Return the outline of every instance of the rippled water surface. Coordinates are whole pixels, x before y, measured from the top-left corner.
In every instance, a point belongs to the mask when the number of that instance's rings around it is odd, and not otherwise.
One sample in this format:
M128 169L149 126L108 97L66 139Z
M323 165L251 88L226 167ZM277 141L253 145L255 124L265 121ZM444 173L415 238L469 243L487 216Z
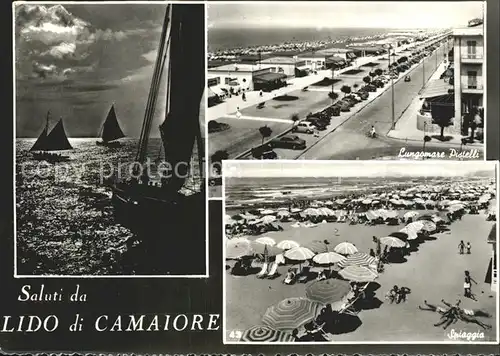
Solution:
M35 139L17 139L16 144L16 222L17 270L18 275L49 274L66 275L140 274L132 262L123 257L128 250L127 241L133 237L129 230L114 222L111 201L111 190L102 184L102 177L108 176L111 172L125 179L137 152L137 139L124 139L120 148L112 149L96 145L95 137L90 139L70 139L73 150L60 152L70 157L70 161L51 164L34 160L29 150ZM162 156L160 139L150 139L148 153L154 168L154 161ZM199 171L195 169L194 177L187 184L194 188L199 182ZM197 161L193 160L192 165L196 167Z

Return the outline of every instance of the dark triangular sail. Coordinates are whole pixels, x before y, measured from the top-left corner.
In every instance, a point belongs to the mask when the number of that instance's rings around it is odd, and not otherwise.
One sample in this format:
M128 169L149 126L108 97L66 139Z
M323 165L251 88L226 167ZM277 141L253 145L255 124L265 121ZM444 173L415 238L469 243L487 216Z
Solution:
M60 150L64 150L73 149L67 138L64 128L62 118L51 131L46 138L44 146L41 150L50 151Z
M104 123L101 137L104 142L108 142L116 140L125 137L125 135L121 129L116 116L115 110L113 105L110 109L106 119Z
M38 138L35 143L30 150L31 151L36 151L45 150L45 145L47 138L47 127L44 127L44 129Z
M177 190L182 187L188 175L184 173L189 172L189 165L193 152L195 141L201 135L199 122L200 106L205 86L205 41L204 34L205 18L203 5L197 4L190 5L173 5L171 13L170 50L170 59L168 71L169 89L169 95L167 107L167 115L160 129L164 146L165 159L172 167L176 167L178 174L172 175L168 182L169 189Z

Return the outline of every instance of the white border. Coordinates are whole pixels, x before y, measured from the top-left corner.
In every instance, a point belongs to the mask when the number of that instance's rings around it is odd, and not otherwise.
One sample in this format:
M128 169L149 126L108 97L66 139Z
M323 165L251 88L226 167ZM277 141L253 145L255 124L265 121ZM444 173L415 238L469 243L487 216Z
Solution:
M60 1L56 2L38 1L14 1L12 4L12 34L13 44L12 48L13 62L13 136L13 198L14 220L14 279L21 279L27 278L40 279L55 279L59 278L78 279L107 279L111 278L116 279L153 278L178 279L205 279L210 277L209 270L209 213L208 190L205 189L205 208L206 212L205 217L205 258L206 262L205 267L205 274L201 275L17 275L17 221L16 198L16 123L17 119L16 110L16 72L15 9L17 5L48 5L52 6L59 5L126 5L130 4L153 5L184 4L196 4L204 6L205 16L205 21L207 18L206 3L202 1L174 1L107 1L103 2L95 1ZM208 143L207 136L205 136L205 160L207 156ZM205 39L205 52L207 47L207 32L205 23L205 31L204 35ZM203 172L200 172L201 179L205 179L205 188L207 185ZM205 54L205 77L206 75L206 69L207 59Z
M333 345L370 344L442 344L489 345L498 345L500 337L500 302L499 289L500 284L497 281L496 296L496 341L401 341L372 341L368 342L360 341L305 342L253 342L231 341L227 341L226 318L226 279L227 271L225 270L226 238L224 219L226 212L226 173L230 165L237 162L240 165L264 165L270 162L277 164L291 165L296 164L300 166L305 165L314 164L334 167L337 165L351 165L359 164L362 172L363 165L379 165L382 167L387 164L396 164L425 165L429 164L444 165L457 165L458 170L462 165L473 164L495 165L495 169L497 210L496 233L497 242L496 246L497 260L497 276L498 274L498 258L500 251L500 228L498 225L498 208L500 204L498 193L500 190L500 165L499 161L445 161L438 160L418 161L404 161L400 160L390 161L371 160L367 161L345 160L333 161L335 160L292 160L270 161L265 162L258 160L225 160L222 165L223 171L222 185L223 189L222 194L223 199L222 204L223 209L222 214L223 241L222 266L222 300L223 306L222 323L223 345L308 345L312 346L317 345ZM381 172L385 171L381 168ZM228 176L227 178L235 176Z
M488 94L487 85L487 46L487 2L482 0L483 8L483 13L482 11L483 19L483 69L482 67L483 73L483 107L484 111L483 138L483 157L486 162L487 158L487 124L488 120L487 109L487 92Z

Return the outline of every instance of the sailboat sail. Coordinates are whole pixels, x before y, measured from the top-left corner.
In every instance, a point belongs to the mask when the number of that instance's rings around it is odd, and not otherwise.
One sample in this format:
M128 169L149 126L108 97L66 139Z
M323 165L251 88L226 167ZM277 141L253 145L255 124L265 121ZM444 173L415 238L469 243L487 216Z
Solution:
M47 138L47 127L44 127L44 129L40 135L35 143L30 150L31 151L37 151L44 150L45 145Z
M201 136L199 119L200 107L205 85L204 25L205 19L203 5L192 5L172 6L170 39L169 87L174 89L168 92L166 117L160 128L165 154L165 159L172 167L176 167L179 174L173 175L168 182L169 188L175 190L182 188L188 176L189 167L195 143ZM199 160L203 159L203 145L198 145Z
M65 150L72 149L72 147L68 140L64 129L62 117L56 125L47 136L43 146L40 150L48 151Z
M102 134L102 139L104 142L108 142L116 140L125 137L125 135L119 125L113 104L110 109L106 119L103 125Z

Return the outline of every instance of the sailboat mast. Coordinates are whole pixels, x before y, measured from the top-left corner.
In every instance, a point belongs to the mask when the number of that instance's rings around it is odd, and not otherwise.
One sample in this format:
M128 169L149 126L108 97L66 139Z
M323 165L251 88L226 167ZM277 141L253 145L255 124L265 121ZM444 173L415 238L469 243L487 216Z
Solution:
M159 73L162 66L162 57L164 53L165 39L167 35L167 31L169 20L170 5L168 4L164 19L162 31L160 39L160 45L158 51L151 85L147 102L141 134L139 143L139 147L136 158L137 162L143 162L145 158L149 133L148 127L151 127L148 123L151 119L155 98L161 79Z

